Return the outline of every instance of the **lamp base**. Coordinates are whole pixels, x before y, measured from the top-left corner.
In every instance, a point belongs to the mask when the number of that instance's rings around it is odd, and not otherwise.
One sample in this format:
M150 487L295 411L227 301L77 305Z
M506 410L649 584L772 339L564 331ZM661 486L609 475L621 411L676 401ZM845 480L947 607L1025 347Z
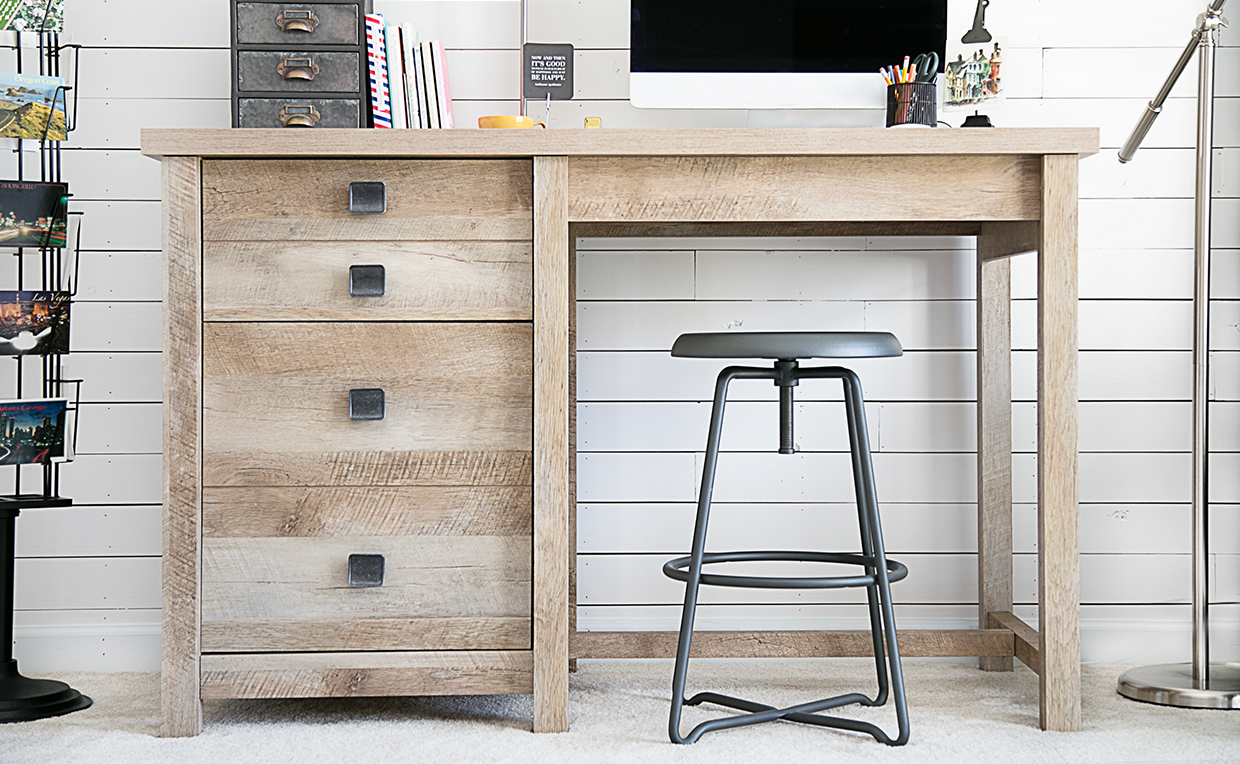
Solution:
M1192 664L1188 663L1151 665L1131 669L1122 674L1118 681L1117 691L1126 698L1161 705L1191 708L1240 709L1240 664L1230 663L1209 663L1206 686L1199 689L1193 679Z
M92 704L91 698L84 696L63 682L22 677L18 672L16 659L0 663L0 723L31 721L70 713L87 708Z

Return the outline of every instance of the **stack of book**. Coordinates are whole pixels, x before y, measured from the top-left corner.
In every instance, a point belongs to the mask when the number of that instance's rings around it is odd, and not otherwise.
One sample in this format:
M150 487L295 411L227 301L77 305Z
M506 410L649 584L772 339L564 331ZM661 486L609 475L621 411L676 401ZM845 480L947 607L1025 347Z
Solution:
M382 14L369 14L365 18L373 120L375 128L452 128L453 124L450 90L443 48L439 41L419 41L416 30L411 23L386 25Z

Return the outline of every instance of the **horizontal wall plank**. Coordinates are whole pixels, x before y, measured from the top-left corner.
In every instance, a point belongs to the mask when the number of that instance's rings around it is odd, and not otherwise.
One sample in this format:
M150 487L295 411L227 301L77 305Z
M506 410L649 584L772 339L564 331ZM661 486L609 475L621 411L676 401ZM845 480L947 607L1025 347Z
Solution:
M467 4L450 0L375 0L373 5L375 12L383 14L388 24L407 22L413 24L421 40L440 40L446 48L507 48L515 51L520 45L520 3L512 0L473 0ZM513 73L513 89L517 84L517 74ZM453 74L453 90L455 95L455 78Z
M160 350L162 346L161 304L155 302L79 302L71 310L70 352L111 352L126 351L151 352Z
M1191 300L1193 295L1193 254L1191 249L1166 250L1152 249L1093 249L1080 251L1079 261L1080 300L1123 299L1146 300L1171 299ZM1012 277L1012 295L1014 299L1037 299L1036 255L1011 257ZM1211 276L1216 284L1220 280Z
M1078 347L1083 350L1191 350L1193 339L1193 305L1191 301L1083 300L1078 303ZM1011 337L1013 349L1034 350L1037 345L1037 305L1035 301L1013 301ZM1226 348L1227 337L1212 340L1212 347ZM1216 305L1214 313L1225 321L1226 309Z
M163 395L162 374L162 356L160 352L94 353L76 352L62 359L62 366L65 377L82 379L82 402L101 402L154 403L161 401Z
M151 609L53 610L18 611L14 617L14 653L24 673L37 675L45 672L60 671L127 672L131 671L158 672L160 667L160 610ZM90 686L79 686L80 690L90 695Z
M162 454L162 434L163 428L162 405L157 403L98 404L90 403L81 405L77 418L78 427L76 447L78 454Z
M162 509L161 505L113 507L78 506L40 509L24 512L18 521L17 557L80 557L157 556L161 554L161 525Z
M789 252L776 250L761 252L707 251L697 252L697 300L896 300L913 298L943 300L973 298L975 291L974 256L971 251L830 252Z
M158 201L160 194L160 165L134 150L101 151L97 150L64 150L62 154L62 169L64 177L74 179L71 188L75 202L81 200L99 201L124 200Z
M116 250L129 252L142 251L161 252L160 204L154 201L75 201L73 206L83 211L81 249L99 251Z
M30 558L18 560L15 565L15 610L65 610L115 608L158 608L160 604L160 557L79 558Z
M226 128L231 126L231 102L226 95L212 99L193 98L182 95L163 98L147 95L130 98L110 97L87 97L79 93L78 106L78 121L70 141L71 146L92 149L138 149L140 145L140 130L144 128ZM146 159L157 167L158 160Z
M520 53L515 47L510 50L459 50L445 49L452 99L499 100L518 97L520 82Z
M1081 603L1176 604L1190 601L1190 558L1185 555L1081 555ZM664 577L661 570L667 555L578 555L578 603L584 605L615 604L653 605L678 603L683 600L684 584ZM903 554L899 559L909 567L909 577L892 585L892 599L903 603L948 604L976 602L976 555L950 554ZM702 604L797 603L862 603L866 599L863 589L823 590L751 590L728 587L704 587L699 594ZM744 563L743 570L745 575L838 575L852 568L801 563ZM1014 560L1015 601L1024 605L1037 602L1036 555L1015 555ZM718 573L737 573L742 564L715 565Z
M695 295L694 252L681 249L657 251L593 251L584 249L579 245L576 251L576 297L578 301L615 299L636 300L692 300ZM579 304L578 321L581 320ZM579 326L578 336L583 335Z
M104 455L80 455L73 463L62 466L60 473L60 494L82 504L159 504L162 500L162 456L158 454L108 454Z
M185 23L168 24L169 3L165 0L124 0L125 12L117 13L117 3L106 0L75 0L73 11L65 15L65 32L72 36L74 43L90 47L209 47L228 48L230 39L228 11L216 0L176 0L176 16Z
M209 99L226 99L230 97L229 82L230 62L228 49L143 48L84 48L81 52L81 71L90 73L82 78L80 97L117 99L182 98ZM214 76L185 77L184 72L214 72ZM134 78L133 72L142 72L142 77Z

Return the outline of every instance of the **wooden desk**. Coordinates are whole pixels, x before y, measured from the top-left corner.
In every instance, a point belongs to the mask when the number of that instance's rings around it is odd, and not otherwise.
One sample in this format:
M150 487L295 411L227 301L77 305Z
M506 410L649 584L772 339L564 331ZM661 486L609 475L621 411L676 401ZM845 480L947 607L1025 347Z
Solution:
M515 158L532 163L533 333L533 683L536 731L566 730L569 657L671 657L675 633L575 633L572 583L574 467L573 241L579 236L695 236L976 235L978 271L979 630L901 632L901 648L906 656L979 656L985 670L1011 669L1013 655L1039 673L1042 729L1065 731L1080 729L1077 443L1077 241L1078 157L1099 150L1096 129L870 130L333 131L143 130L143 153L165 159L165 254L171 270L166 283L195 282L199 226L181 203L200 194L194 162L201 158ZM1008 256L1037 250L1038 257L1038 479L1039 629L1034 631L1012 615L1010 284ZM201 456L175 436L166 454L164 690L165 734L194 734L199 693L197 574L167 566L197 561L201 489L192 460ZM715 633L696 638L697 655L866 655L866 632ZM166 348L175 383L195 385L195 358L172 343ZM171 335L190 331L202 315L166 304ZM177 424L193 436L193 421Z

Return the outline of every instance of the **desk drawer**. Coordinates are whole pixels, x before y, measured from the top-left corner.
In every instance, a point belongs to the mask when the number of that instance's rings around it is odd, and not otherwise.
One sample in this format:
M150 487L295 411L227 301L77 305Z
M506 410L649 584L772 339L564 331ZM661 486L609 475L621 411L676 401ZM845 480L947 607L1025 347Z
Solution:
M345 51L320 51L303 49L290 51L238 51L237 56L237 92L346 93L359 94L361 90L361 60L358 53Z
M202 162L203 192L203 234L205 241L532 241L532 162L525 160L322 160L206 160ZM350 182L384 182L387 209L378 215L357 215L349 212Z
M305 485L328 486L387 485L529 485L532 441L532 325L525 323L470 324L466 323L210 323L203 326L204 378L203 461L204 485ZM376 388L384 390L383 419L367 421L350 420L350 390Z
M349 4L261 3L242 3L236 5L236 41L240 45L263 44L282 44L297 48L307 44L320 45L346 45L358 43L361 21L358 6Z
M207 321L350 320L532 320L532 248L529 242L437 242L209 242L204 245L203 282L204 315ZM382 265L383 293L377 296L351 296L350 267ZM353 293L364 291L355 283Z
M204 652L283 652L372 650L527 649L531 647L532 544L528 529L525 536L364 536L341 538L204 538L202 545L202 648ZM354 554L381 555L384 559L383 585L356 587L349 584L349 556Z

